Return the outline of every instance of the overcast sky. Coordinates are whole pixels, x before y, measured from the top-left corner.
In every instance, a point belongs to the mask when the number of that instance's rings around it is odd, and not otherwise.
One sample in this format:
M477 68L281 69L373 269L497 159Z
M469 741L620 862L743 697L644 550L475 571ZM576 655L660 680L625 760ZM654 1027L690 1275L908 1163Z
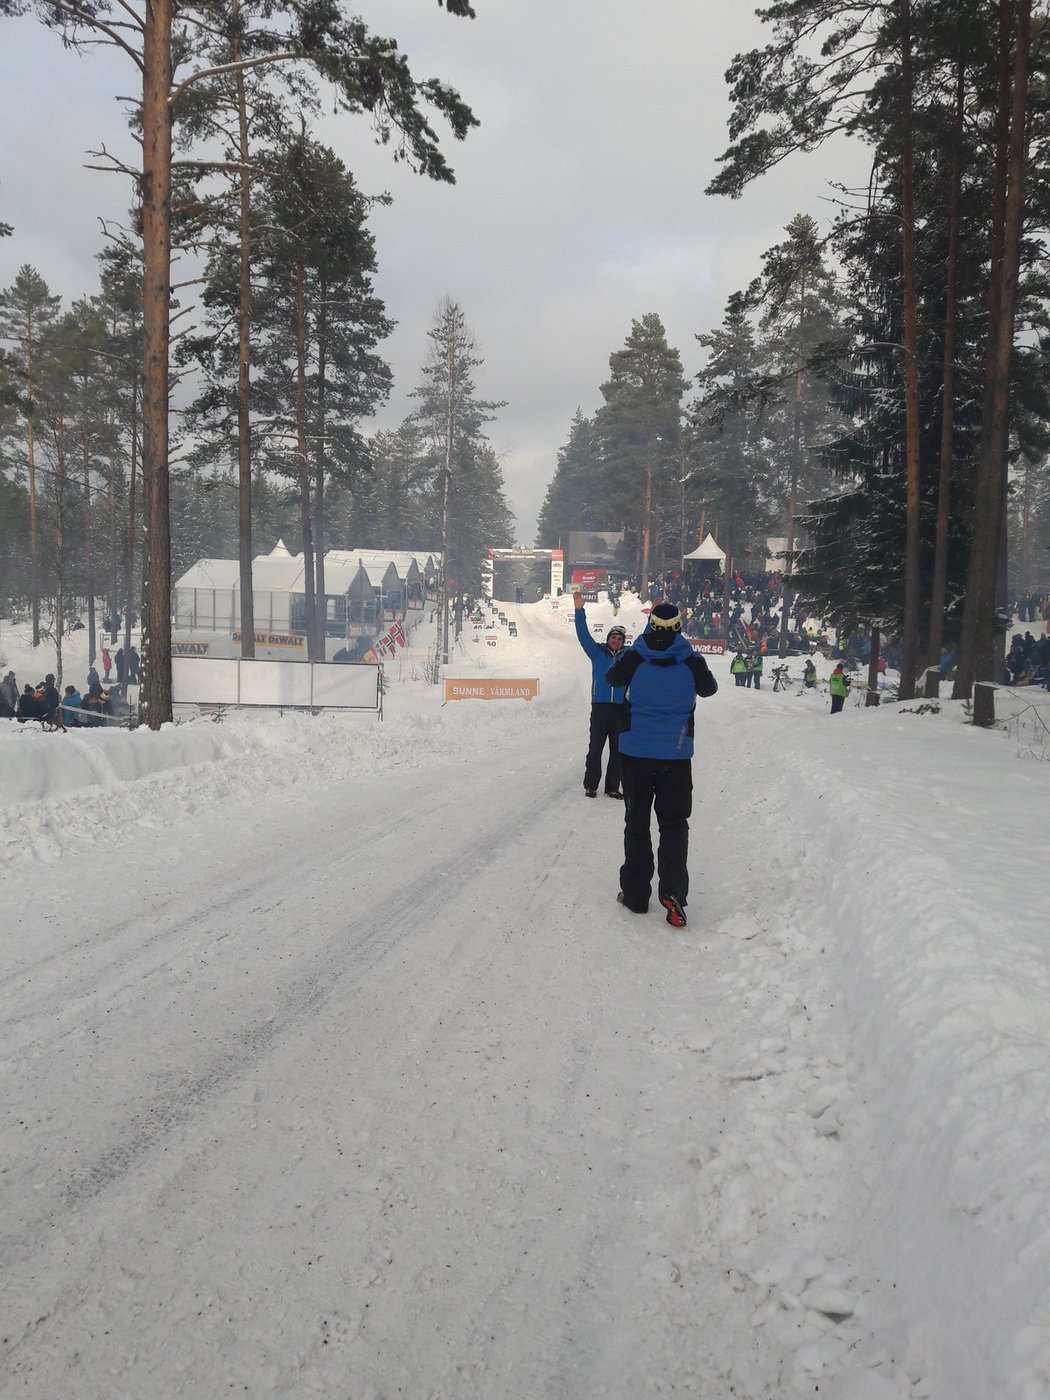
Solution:
M343 158L366 193L390 192L394 203L372 214L379 266L377 289L398 326L383 350L395 374L394 393L375 426L393 427L408 413L437 305L445 294L461 304L485 362L476 377L480 396L508 402L488 431L502 464L520 543L532 544L537 516L577 406L590 415L599 406L610 354L624 345L634 319L657 312L690 377L702 364L695 336L720 322L728 294L748 283L794 213L807 212L824 225L831 219L828 180L849 177L842 150L795 161L761 180L739 202L710 198L702 193L727 142L728 96L723 74L735 53L766 41L750 0L477 0L475 21L452 18L433 0L362 0L354 8L379 32L396 37L418 77L438 77L456 87L482 123L463 143L445 143L458 180L452 188L416 177L374 146L367 117L325 117L319 133ZM131 200L125 178L84 170L87 150L103 146L133 158L117 94L134 91L131 61L102 48L77 56L32 20L0 20L0 116L6 138L0 151L0 219L15 224L15 237L0 240L0 287L27 261L67 298L95 289L100 215L121 219Z

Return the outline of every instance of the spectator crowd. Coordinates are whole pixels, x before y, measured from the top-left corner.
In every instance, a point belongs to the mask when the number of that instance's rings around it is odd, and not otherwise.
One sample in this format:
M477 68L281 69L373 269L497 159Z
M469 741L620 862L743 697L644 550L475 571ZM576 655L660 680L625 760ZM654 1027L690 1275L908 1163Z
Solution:
M126 658L122 647L115 655L118 684L106 687L94 664L90 667L83 692L68 683L60 695L54 674L49 673L37 684L26 683L20 691L14 671L9 669L0 682L0 718L14 719L19 723L36 722L53 731L84 727L96 727L124 722L131 712L123 691L126 671L127 684L139 684L139 655L135 647L131 647ZM106 681L111 668L108 652L103 652Z

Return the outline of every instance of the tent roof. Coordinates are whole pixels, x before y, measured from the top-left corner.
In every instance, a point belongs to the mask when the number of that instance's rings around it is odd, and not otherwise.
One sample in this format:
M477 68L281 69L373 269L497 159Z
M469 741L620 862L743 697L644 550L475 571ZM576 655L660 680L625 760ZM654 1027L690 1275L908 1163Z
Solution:
M392 587L394 574L401 582L408 577L413 567L422 575L428 564L434 568L433 556L405 551L357 550L330 550L325 555L325 591L332 596L345 595L363 569L370 586L378 592L385 582ZM270 553L257 555L252 562L253 588L260 592L272 591L300 594L304 592L304 571L302 555L292 555L281 540ZM177 589L239 589L239 566L236 560L201 559L174 584Z
M725 551L721 550L714 539L712 534L708 533L697 549L683 556L687 560L718 560L724 563L725 557Z
M192 566L175 584L175 588L194 589L232 589L236 587L239 579L239 563L235 560L213 559L202 559Z

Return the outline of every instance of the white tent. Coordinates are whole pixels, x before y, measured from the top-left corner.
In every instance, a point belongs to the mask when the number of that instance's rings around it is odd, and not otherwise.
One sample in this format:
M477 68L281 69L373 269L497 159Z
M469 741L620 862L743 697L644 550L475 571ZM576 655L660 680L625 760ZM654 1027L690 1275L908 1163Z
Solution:
M400 610L410 605L410 595L420 607L425 578L435 573L434 555L404 551L331 550L325 554L325 586L328 634L345 639L348 616L355 622L377 622L388 597ZM240 624L239 566L236 560L203 559L194 564L174 585L174 627L180 632L236 632ZM256 555L252 562L254 616L257 632L302 634L305 602L304 560L278 541L271 553Z
M720 568L724 568L726 556L725 551L720 549L712 534L708 533L697 549L683 556L685 561L717 561Z

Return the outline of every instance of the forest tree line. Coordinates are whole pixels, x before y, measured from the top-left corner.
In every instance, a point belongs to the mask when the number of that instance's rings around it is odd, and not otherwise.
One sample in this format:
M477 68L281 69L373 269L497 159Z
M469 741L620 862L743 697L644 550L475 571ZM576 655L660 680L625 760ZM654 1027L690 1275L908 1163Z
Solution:
M708 193L733 197L781 162L845 133L865 145L871 176L862 191L836 186L838 211L826 234L804 213L793 218L752 283L729 296L721 325L696 335L706 359L690 386L655 314L634 322L593 417L575 417L541 516L543 544L574 528L627 528L634 559L675 557L703 519L718 525L720 544L735 556L756 563L766 534L786 537L787 584L833 622L899 638L903 653L901 696L908 699L946 640L959 643L955 698L970 697L975 680L1001 680L1008 596L1050 586L1050 388L1047 375L1048 92L1046 18L1027 0L780 0L759 13L771 29L769 44L737 56L728 74L732 103L730 141Z
M498 462L483 432L495 406L478 401L471 374L478 361L462 308L446 299L436 314L417 389L418 407L396 432L366 436L362 427L389 392L391 374L378 349L392 326L371 284L376 264L366 199L336 154L308 134L324 92L340 113L369 116L377 141L428 179L454 182L430 116L441 116L457 141L478 123L456 92L436 79L417 80L396 43L325 0L201 0L175 8L166 0L73 6L17 0L5 12L30 10L72 46L114 45L138 71L142 95L129 101L129 124L143 155L134 168L104 150L95 154L100 167L129 176L135 197L127 228L106 230L100 286L62 310L39 270L25 265L0 301L0 431L3 447L5 593L26 603L38 640L42 598L50 600L49 623L61 636L68 599L115 598L133 612L135 580L141 579L145 719L154 728L170 717L170 601L173 570L206 553L240 558L243 654L255 650L250 560L281 535L298 543L306 562L308 653L323 656L324 549L337 545L441 549L462 590L479 586L484 544L510 544L513 532ZM469 0L442 0L448 13L473 18Z

